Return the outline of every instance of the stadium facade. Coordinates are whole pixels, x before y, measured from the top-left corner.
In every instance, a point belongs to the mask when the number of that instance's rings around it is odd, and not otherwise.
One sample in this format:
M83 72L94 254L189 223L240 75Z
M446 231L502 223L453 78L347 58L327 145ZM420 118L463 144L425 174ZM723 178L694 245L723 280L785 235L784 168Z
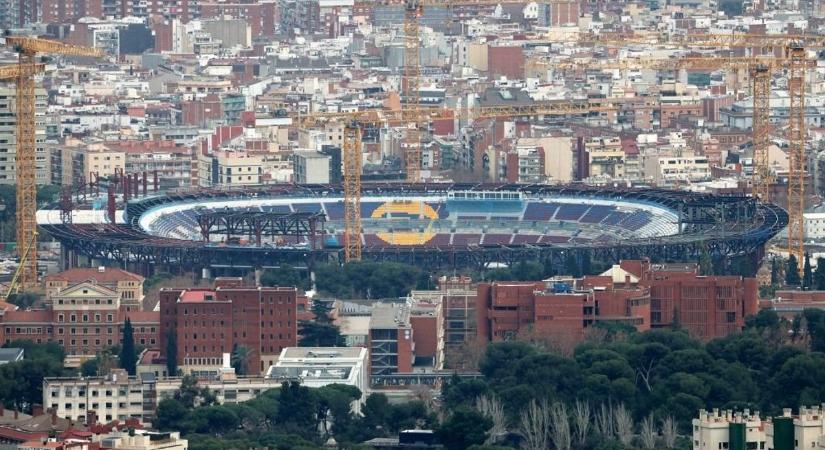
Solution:
M787 213L775 205L763 204L748 196L726 196L670 190L605 188L576 185L556 186L538 185L386 184L364 186L361 206L363 259L412 263L431 268L479 268L509 265L534 260L558 269L590 260L607 261L649 258L655 262L695 262L705 252L722 262L737 257L762 258L766 242L787 225ZM149 275L156 270L177 272L205 269L247 270L288 264L303 267L342 258L343 208L341 188L336 186L287 186L171 193L131 201L116 213L113 224L104 210L89 210L63 214L58 210L38 211L38 224L63 245L64 266L115 264Z

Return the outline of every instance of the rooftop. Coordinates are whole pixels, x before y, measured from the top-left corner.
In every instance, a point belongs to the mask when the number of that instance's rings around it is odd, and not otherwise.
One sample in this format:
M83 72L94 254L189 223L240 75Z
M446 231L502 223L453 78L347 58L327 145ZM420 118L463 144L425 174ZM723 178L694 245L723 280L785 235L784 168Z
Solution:
M121 281L128 281L143 282L144 277L118 268L108 267L100 267L98 268L74 268L52 275L46 277L46 282L55 281L80 282L88 280L93 280L99 283L113 283Z
M377 303L373 309L370 324L370 329L379 329L396 328L400 326L409 326L410 310L406 303Z

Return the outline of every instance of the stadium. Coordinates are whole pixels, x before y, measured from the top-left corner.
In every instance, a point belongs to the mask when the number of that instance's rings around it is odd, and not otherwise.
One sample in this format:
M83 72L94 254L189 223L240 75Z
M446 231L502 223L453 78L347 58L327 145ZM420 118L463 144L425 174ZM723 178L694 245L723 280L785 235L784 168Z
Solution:
M762 258L766 242L787 225L787 213L775 205L763 204L748 196L724 196L683 191L540 185L424 185L385 184L365 186L362 191L361 215L363 259L406 262L432 268L477 268L509 266L520 261L538 261L557 268L590 258L603 261L649 257L655 262L695 262L704 251L723 261L736 256ZM102 209L74 210L69 214L59 209L38 211L38 224L62 245L65 266L113 263L150 275L155 270L178 272L207 269L227 274L288 264L301 267L343 258L344 210L340 186L276 186L255 188L167 193L132 200L113 211Z

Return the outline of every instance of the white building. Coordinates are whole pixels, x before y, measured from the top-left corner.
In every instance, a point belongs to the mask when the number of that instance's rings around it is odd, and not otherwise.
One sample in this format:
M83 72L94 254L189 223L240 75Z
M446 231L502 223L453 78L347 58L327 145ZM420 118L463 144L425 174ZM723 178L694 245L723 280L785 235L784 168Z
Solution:
M94 437L98 440L103 448L115 450L188 450L188 440L180 438L180 432L156 432L144 430L134 430L133 433L117 431L108 434Z
M735 412L730 410L722 411L715 409L711 412L701 409L698 419L692 419L693 431L692 450L717 450L734 448L765 449L766 435L762 424L762 420L758 413L752 414L747 409L742 412Z
M804 213L804 220L805 238L811 240L818 240L825 239L825 213Z
M704 181L711 178L711 173L707 157L703 156L654 156L645 158L645 175L657 185L663 186L681 182L687 182Z
M363 394L359 402L352 407L356 412L360 410L360 405L365 399L369 391L370 382L368 370L368 350L363 347L288 347L283 349L277 362L267 370L266 378L279 382L283 380L297 379L305 386L315 388L326 386L332 384L343 384L357 387Z
M781 416L762 418L758 412L752 413L747 409L742 412L714 410L710 412L701 409L698 419L693 419L692 450L745 449L772 450L790 449L801 450L805 449L818 450L825 450L825 404L815 407L800 407L798 415L793 415L791 409L785 408Z

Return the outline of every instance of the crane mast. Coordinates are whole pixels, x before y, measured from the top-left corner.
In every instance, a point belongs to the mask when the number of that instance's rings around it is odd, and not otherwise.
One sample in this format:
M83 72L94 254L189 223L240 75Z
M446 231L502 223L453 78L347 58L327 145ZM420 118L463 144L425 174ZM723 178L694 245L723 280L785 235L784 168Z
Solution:
M22 289L37 284L37 244L27 245L36 233L37 186L36 173L36 104L34 76L44 70L45 66L36 62L37 53L45 53L72 56L102 56L102 51L95 49L65 44L60 42L28 37L10 36L5 38L6 44L18 51L18 65L3 67L0 71L0 79L14 80L16 89L16 178L16 238L18 254L21 258L21 267L18 282Z

